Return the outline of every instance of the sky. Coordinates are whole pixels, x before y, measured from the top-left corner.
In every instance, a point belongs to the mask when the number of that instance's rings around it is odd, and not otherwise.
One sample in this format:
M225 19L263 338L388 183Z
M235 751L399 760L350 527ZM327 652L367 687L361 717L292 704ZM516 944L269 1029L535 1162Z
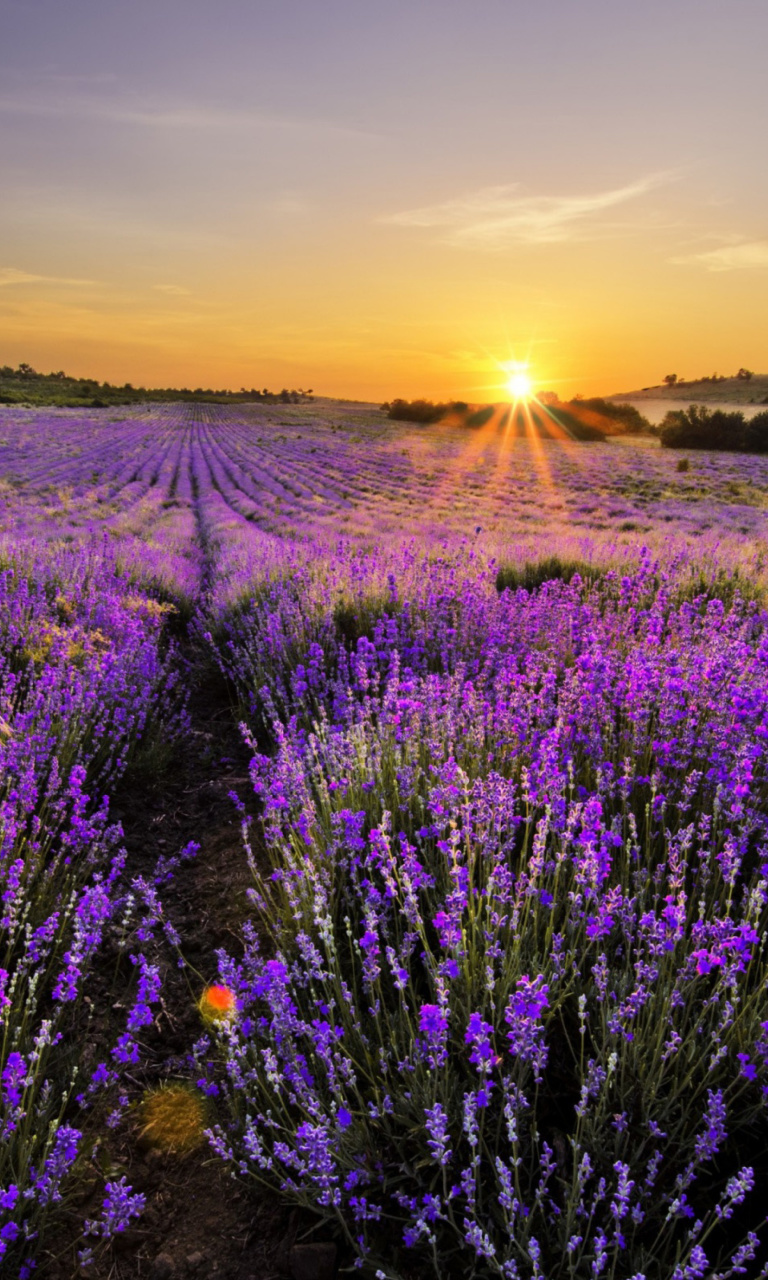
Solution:
M565 395L619 392L657 383L670 371L687 378L746 367L768 373L768 165L766 161L768 6L762 0L375 0L0 0L0 362L152 386L312 388L319 394L377 401L397 397L500 399L510 362L527 363L535 386Z

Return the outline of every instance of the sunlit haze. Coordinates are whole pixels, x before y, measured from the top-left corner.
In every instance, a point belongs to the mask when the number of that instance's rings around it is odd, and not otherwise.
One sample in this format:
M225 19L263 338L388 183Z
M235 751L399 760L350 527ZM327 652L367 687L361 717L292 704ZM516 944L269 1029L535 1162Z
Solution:
M90 0L0 0L0 362L146 385L309 387L322 394L381 401L396 396L485 400L550 388L562 395L610 393L658 382L672 370L685 377L766 366L765 294L768 287L768 169L762 160L768 104L766 0L646 0L543 0L535 6L518 0L280 0L134 0L129 6ZM521 363L517 390L498 371Z

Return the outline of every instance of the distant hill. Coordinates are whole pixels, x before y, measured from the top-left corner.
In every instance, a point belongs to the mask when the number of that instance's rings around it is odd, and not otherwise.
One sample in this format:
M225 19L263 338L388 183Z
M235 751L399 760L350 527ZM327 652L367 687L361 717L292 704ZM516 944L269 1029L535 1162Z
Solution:
M135 387L129 383L119 386L94 379L75 378L62 371L46 374L39 373L30 365L23 363L16 367L0 366L0 405L75 407L104 407L152 401L198 401L218 403L262 402L269 403L301 403L314 397L312 391L282 389L276 393L268 389L244 388L237 392L201 388L155 388Z
M605 398L615 402L653 400L665 400L703 403L716 402L744 405L755 404L768 404L768 374L752 374L750 378L738 377L715 377L693 380L678 380L672 385L665 383L623 393L612 394Z

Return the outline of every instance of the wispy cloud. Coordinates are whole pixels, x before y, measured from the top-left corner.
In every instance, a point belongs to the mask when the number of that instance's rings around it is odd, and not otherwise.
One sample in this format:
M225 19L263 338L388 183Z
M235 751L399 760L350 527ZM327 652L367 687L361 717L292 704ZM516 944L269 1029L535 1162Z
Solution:
M534 196L523 194L518 183L487 187L469 195L441 203L382 217L379 221L398 226L437 229L443 242L461 248L495 250L518 244L547 244L587 238L599 234L605 212L639 198L675 179L676 174L665 172L649 175L623 187L587 195L561 196Z
M371 138L375 135L370 131L327 119L315 117L287 116L245 108L139 98L115 92L113 84L95 85L86 91L63 87L55 77L51 82L37 86L32 93L26 86L0 95L0 114L46 118L68 117L98 122L164 130L222 132L273 130L336 134L346 136Z
M701 267L712 272L721 272L750 269L768 269L768 240L756 240L731 243L712 250L675 257L670 260L677 265L692 265Z
M176 297L191 296L191 291L183 287L173 284L157 284L153 286L154 290L161 292L169 296Z
M33 273L10 267L0 268L0 287L15 285L34 284L40 283L75 286L93 285L98 283L92 280L73 278L54 277Z

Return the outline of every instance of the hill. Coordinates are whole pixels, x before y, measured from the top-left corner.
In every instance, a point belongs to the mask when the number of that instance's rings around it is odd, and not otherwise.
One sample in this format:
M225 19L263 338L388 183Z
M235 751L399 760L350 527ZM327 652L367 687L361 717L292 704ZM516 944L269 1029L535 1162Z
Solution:
M707 378L677 381L671 385L665 383L622 393L612 394L606 398L619 403L627 401L657 400L662 399L679 402L750 404L768 404L768 374L754 374L749 378L711 376Z

